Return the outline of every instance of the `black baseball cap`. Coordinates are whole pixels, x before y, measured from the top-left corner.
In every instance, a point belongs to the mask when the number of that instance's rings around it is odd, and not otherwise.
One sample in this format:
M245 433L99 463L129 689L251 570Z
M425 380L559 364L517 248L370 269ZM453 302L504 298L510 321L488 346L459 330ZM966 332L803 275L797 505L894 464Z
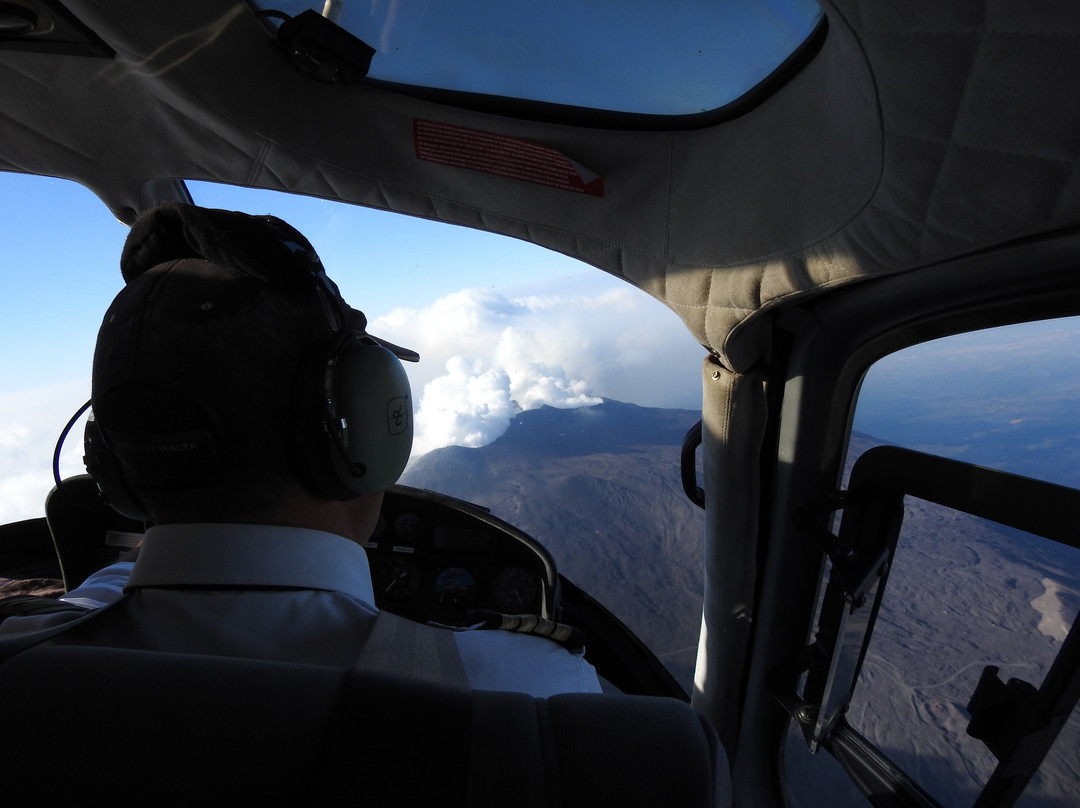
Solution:
M121 271L126 284L108 308L99 331L94 360L92 401L100 426L118 435L157 435L161 452L195 444L194 436L208 449L221 441L217 438L244 429L244 423L220 423L216 402L221 395L249 395L255 407L274 341L290 342L290 353L302 354L308 344L331 341L338 332L359 331L406 361L417 361L419 354L368 334L366 316L344 302L307 238L279 218L169 203L150 210L133 225L121 256ZM142 445L137 437L130 445Z
M285 293L299 294L315 285L323 287L334 304L341 307L341 328L361 332L405 361L419 361L419 353L369 334L365 315L344 302L336 285L327 275L318 254L304 235L283 220L269 215L256 216L241 212L205 208L178 203L166 203L150 210L135 222L125 243L120 264L123 278L127 284L149 270L164 263L184 258L203 259L213 264L238 270L241 274L274 287Z

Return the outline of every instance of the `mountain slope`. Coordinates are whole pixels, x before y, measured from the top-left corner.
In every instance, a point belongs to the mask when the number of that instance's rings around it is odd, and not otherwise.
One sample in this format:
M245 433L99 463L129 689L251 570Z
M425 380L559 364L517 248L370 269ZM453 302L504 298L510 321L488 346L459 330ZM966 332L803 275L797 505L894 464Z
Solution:
M569 410L546 407L518 414L505 434L489 446L473 449L450 447L434 451L416 460L401 479L404 484L432 489L490 508L492 513L534 536L552 552L561 572L614 611L663 659L686 687L690 684L699 628L704 513L686 499L680 482L679 457L683 435L701 416L694 411L648 408L607 400L598 406Z

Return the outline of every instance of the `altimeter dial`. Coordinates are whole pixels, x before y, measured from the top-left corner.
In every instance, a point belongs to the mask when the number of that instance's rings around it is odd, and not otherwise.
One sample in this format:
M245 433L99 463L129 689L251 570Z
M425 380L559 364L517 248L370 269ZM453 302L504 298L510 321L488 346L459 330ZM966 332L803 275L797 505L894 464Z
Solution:
M524 568L519 566L511 566L503 569L496 574L492 582L492 596L496 606L501 611L512 614L524 613L533 610L539 591L539 585L534 575Z
M373 582L377 593L381 597L396 601L406 600L416 595L419 589L420 581L419 572L413 560L405 556L393 556L383 560L376 568Z

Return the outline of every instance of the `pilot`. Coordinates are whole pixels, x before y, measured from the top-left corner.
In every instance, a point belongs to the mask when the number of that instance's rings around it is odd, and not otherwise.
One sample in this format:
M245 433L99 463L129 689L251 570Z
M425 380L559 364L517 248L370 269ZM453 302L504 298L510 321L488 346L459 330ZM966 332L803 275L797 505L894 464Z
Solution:
M120 600L123 564L87 582L90 605L119 601L64 633L93 644L341 666L353 664L378 614L364 545L377 525L383 494L403 470L411 448L411 408L407 380L398 358L416 359L416 354L368 335L364 314L346 305L307 238L279 219L170 203L149 211L134 224L120 259L125 286L107 310L97 339L92 380L93 421L88 430L86 464L112 505L149 525ZM601 692L596 673L580 654L548 638L505 631L473 630L452 633L469 687L546 696L562 692ZM0 627L3 633L21 633L73 618L69 614L9 618Z

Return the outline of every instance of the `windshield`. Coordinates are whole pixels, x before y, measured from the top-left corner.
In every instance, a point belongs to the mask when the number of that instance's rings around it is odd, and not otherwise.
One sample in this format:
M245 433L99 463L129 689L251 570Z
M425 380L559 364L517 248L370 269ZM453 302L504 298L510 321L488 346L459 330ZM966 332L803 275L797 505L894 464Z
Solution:
M622 281L531 244L479 232L315 199L192 182L192 197L201 205L279 215L309 236L348 303L367 312L371 333L420 351L421 363L406 363L417 411L414 458L402 481L475 502L539 539L553 554L560 570L626 621L690 688L700 612L702 527L700 511L681 494L677 454L684 432L700 418L700 349L672 311ZM50 466L54 444L65 422L89 396L89 370L100 317L122 284L117 263L126 231L88 191L70 182L0 173L4 240L13 245L4 301L0 444L0 522L39 517L52 482ZM63 476L83 473L80 423L64 447L60 466Z

